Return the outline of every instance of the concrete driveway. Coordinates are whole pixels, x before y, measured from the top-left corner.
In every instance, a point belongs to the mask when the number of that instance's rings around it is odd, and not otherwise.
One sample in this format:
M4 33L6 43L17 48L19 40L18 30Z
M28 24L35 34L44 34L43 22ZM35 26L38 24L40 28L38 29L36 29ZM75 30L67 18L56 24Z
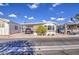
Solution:
M36 36L32 34L19 33L14 33L16 34L13 34L5 36L0 36L0 38L7 39L11 38L9 39L14 38L38 38L42 39L49 38L56 38L57 39L62 38L66 38L73 37L71 38L75 37L79 37L79 35L67 35L61 34L57 34L53 36Z
M52 36L36 36L32 34L28 34L20 33L16 33L11 35L5 36L0 36L0 42L2 40L6 41L4 40L24 40L22 39L27 40L79 40L79 35L69 35L59 34Z

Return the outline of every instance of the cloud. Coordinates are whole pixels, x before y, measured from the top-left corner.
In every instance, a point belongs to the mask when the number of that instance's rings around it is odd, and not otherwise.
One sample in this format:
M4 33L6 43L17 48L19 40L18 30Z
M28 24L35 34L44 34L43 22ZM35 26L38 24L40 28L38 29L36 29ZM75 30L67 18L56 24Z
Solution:
M54 9L51 7L48 9L52 11Z
M62 13L64 13L64 11L59 12Z
M27 18L27 16L24 16L24 18Z
M62 21L66 19L61 17L56 20L61 21Z
M63 11L58 12L60 13L55 13L58 15L59 14L63 14L65 12Z
M3 12L0 12L0 15L4 15Z
M6 3L0 3L0 6L8 6L10 4Z
M32 19L36 19L34 17L30 17L27 19L31 20Z
M42 22L47 22L47 20L42 20Z
M57 18L51 17L50 18L51 20L55 20Z
M12 17L16 18L17 16L14 14L11 14L7 16Z
M4 6L4 4L2 3L0 3L0 6Z
M39 4L37 3L33 3L35 4L29 5L31 4L27 5L30 9L34 9L38 8Z
M61 3L56 3L51 6L55 7L59 5L61 5Z
M51 22L53 21L42 20L42 22L47 23L47 22Z

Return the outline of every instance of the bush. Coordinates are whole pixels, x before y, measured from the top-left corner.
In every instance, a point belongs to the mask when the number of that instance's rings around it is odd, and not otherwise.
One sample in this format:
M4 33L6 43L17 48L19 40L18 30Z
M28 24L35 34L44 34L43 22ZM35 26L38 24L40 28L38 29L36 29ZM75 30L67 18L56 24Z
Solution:
M37 29L36 31L38 35L45 35L46 31L47 33L47 28L43 26L40 25Z

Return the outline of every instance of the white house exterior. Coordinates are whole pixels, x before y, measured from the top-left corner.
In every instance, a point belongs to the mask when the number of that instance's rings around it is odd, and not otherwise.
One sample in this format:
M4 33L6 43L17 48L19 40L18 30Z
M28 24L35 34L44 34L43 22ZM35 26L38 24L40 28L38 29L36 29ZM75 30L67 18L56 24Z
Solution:
M24 23L20 24L22 25L22 32L24 32L26 28L30 27L31 28L33 29L34 33L35 36L37 34L35 32L37 27L40 25L47 27L47 31L46 35L55 35L56 33L57 28L57 24L53 22L49 21L48 22L44 22L36 23ZM34 27L35 25L36 27L36 28ZM36 26L36 25L37 25L38 26ZM34 28L35 28L35 29L34 30Z
M16 23L6 19L0 19L0 35L9 35L14 33L21 32L21 29L20 24Z
M54 22L46 22L43 26L47 27L48 31L47 31L46 35L55 35L56 34L57 26Z

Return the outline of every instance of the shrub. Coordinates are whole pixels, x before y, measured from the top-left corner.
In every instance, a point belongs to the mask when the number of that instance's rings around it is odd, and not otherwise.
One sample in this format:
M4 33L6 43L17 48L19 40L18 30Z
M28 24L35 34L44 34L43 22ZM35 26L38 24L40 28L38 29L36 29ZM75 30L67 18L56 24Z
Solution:
M36 31L38 35L45 35L46 31L47 33L47 28L43 26L40 25L37 29Z

